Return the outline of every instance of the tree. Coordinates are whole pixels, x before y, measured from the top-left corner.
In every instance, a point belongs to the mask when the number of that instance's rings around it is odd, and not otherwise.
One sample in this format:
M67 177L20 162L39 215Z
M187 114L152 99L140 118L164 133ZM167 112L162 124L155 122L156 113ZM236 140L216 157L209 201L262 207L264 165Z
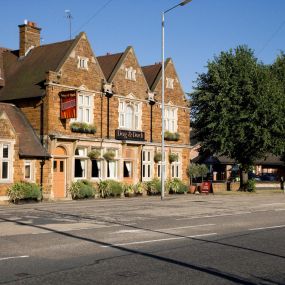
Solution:
M195 91L192 95L192 115L194 119L193 125L197 132L196 136L201 143L201 150L227 156L235 160L240 165L241 181L241 190L246 190L248 177L247 173L256 160L263 158L269 153L280 154L284 152L285 134L284 114L285 108L285 97L280 87L280 81L273 74L271 68L260 63L254 55L253 51L245 46L240 46L227 52L223 52L207 64L208 71L199 75L196 82Z

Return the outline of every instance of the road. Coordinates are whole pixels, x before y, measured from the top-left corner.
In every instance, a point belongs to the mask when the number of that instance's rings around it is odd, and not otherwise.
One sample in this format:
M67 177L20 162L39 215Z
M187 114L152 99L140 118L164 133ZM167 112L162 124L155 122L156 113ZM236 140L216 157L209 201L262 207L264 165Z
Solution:
M168 196L162 201L157 197L77 201L18 205L14 206L0 206L0 284L136 284L285 284L285 194L263 195L252 195L216 196L188 195Z

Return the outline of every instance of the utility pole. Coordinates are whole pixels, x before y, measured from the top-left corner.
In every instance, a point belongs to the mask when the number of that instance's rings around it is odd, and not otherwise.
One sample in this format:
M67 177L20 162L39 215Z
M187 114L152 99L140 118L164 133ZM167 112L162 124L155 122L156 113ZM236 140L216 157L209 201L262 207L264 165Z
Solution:
M71 21L73 18L71 14L71 11L69 10L65 10L66 17L69 22L69 35L70 41L72 39L71 32Z

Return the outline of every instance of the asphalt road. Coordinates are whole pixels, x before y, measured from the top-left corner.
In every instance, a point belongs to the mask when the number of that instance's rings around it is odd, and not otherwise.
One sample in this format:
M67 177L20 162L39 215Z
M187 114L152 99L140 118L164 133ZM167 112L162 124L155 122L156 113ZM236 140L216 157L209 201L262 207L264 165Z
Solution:
M86 201L75 201L54 203L30 204L0 207L0 284L133 284L137 285L142 284L285 284L285 195L280 194L272 195L206 196L183 195L169 196L162 202L159 197Z

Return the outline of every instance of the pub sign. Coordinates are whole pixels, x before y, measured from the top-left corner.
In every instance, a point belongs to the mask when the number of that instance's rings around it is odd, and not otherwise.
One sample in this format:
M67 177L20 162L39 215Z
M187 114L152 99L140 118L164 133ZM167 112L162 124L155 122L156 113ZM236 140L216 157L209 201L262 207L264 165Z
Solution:
M60 99L60 107L61 105L60 118L63 119L76 118L77 116L77 103L76 90L65 90L67 91L62 91L59 93Z
M136 131L126 130L116 129L115 132L115 138L118 140L126 140L141 141L145 141L145 134L144 132Z

